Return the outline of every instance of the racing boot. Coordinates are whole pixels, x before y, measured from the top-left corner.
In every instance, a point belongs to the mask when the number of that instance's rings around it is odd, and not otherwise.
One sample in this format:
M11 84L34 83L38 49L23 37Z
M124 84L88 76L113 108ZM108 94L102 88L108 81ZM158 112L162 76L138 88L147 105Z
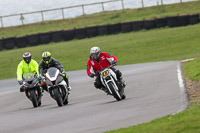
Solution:
M66 90L68 93L69 95L71 90L72 90L70 85L68 84L65 85Z
M44 90L42 86L40 86L40 89L43 94L44 92Z
M123 78L122 75L119 79L120 83L121 84L124 89L127 84Z
M65 76L64 79L67 85L66 87L68 91L71 91L72 89L70 85L69 84L68 76L67 79Z
M42 102L41 104L41 99L38 103L38 106L41 106Z
M48 92L47 85L41 85L40 88L43 94L44 91Z
M67 86L68 91L71 91L72 89L70 85Z

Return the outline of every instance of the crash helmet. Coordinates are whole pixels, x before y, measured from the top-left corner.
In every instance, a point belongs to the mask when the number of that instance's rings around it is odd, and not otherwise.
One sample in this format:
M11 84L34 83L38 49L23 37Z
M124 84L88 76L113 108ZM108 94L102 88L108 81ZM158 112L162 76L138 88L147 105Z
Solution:
M25 52L23 55L24 62L25 61L28 65L31 61L31 54L29 52Z
M96 46L94 47L92 47L90 51L90 57L95 60L98 60L100 55L100 48Z
M51 53L47 51L46 51L42 53L42 58L44 63L49 64L51 60Z

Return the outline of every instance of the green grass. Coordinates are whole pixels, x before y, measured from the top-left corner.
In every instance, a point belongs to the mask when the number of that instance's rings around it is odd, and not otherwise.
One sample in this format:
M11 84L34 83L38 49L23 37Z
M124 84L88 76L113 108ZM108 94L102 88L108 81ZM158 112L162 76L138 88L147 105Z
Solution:
M193 61L191 61L189 62L184 64L182 70L183 68L184 74L184 76L192 80L199 81L200 81L200 59L198 58Z
M145 30L137 32L126 33L122 34L105 36L101 36L87 39L56 43L51 43L47 45L43 45L18 49L0 51L0 56L1 61L0 70L0 79L16 78L16 69L18 64L22 59L22 54L27 51L32 52L33 58L40 63L42 51L49 50L52 54L52 56L59 60L67 71L75 70L86 69L87 61L89 57L89 51L92 46L100 46L101 50L109 53L118 57L118 65L132 64L148 62L164 61L173 60L179 60L187 58L198 57L200 56L200 36L200 24L185 27L173 28L166 28L150 30L149 31Z
M179 14L186 14L199 13L200 11L200 0L193 2L188 2L180 4L176 4L160 6L149 7L145 8L135 9L129 9L122 11L114 11L98 13L90 15L84 15L76 18L70 19L61 20L53 21L49 21L42 23L28 24L28 25L13 27L5 28L1 28L0 31L0 38L4 37L4 38L8 37L17 36L21 36L29 34L59 30L66 29L70 29L74 28L90 26L94 25L98 25L114 23L121 22L137 20L146 19L151 19L155 17L160 17L171 16Z

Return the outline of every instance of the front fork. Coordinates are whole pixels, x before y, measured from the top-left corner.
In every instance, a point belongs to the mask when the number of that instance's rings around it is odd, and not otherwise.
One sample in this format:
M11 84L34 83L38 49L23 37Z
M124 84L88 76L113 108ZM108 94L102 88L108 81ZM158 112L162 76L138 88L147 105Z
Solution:
M108 82L113 82L115 86L116 84L118 90L116 91L121 92L123 90L123 88L118 80L118 79L116 80L113 77L111 79L107 81L105 79L103 79L104 85L108 90L110 92L110 94L112 94L111 90L109 89L108 84L107 84ZM107 82L107 83L106 82Z

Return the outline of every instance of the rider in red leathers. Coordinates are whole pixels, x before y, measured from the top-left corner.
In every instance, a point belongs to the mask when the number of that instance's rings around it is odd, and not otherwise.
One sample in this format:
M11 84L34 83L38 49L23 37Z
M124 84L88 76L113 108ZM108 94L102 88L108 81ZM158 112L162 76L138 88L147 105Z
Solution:
M95 80L94 85L97 89L99 89L103 90L108 93L105 89L102 83L101 84L100 76L96 74L97 72L101 71L101 70L106 68L112 64L116 64L117 62L117 58L114 56L112 56L105 52L100 52L100 48L98 47L92 47L90 51L90 59L88 61L87 72L88 76L91 76L89 77L94 78L94 76L97 76ZM118 70L117 71L114 67L110 68L116 73L117 77L120 82L124 87L126 86L125 82L122 77L122 73Z

